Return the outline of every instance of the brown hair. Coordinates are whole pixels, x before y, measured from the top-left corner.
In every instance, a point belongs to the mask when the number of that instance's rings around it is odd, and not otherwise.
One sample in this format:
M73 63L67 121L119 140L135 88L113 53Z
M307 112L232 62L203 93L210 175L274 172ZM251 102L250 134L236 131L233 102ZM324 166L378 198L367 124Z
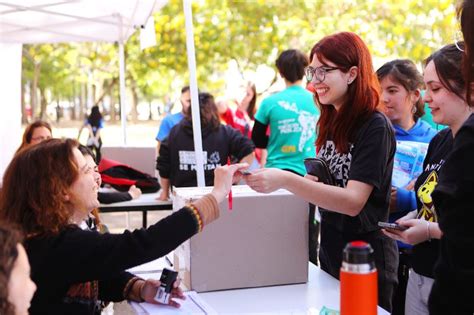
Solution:
M0 219L10 222L19 227L27 237L44 234L56 234L69 225L72 212L65 199L70 187L78 176L78 169L72 149L78 147L78 141L70 139L50 139L45 141L40 145L30 147L17 153L7 168L3 178L3 187L0 193Z
M341 153L347 153L349 149L349 143L357 128L361 125L376 111L380 104L380 86L372 65L372 61L370 53L366 45L358 35L348 32L342 32L327 36L314 45L310 54L310 61L315 55L323 65L325 60L333 63L344 72L348 72L355 65L358 69L358 74L354 81L349 85L346 100L338 112L333 106L320 106L321 115L317 124L319 128L319 134L316 143L318 149L331 137L335 144L337 150ZM317 94L315 95L316 102L320 104Z
M218 130L221 125L218 112L217 107L215 103L214 98L210 93L202 92L199 95L199 103L200 115L201 123L202 127L208 127L212 130ZM188 121L192 121L192 109L190 106L190 111L186 112L185 117Z
M466 96L465 91L465 81L462 72L462 64L463 52L458 49L458 45L462 50L465 47L463 42L458 42L460 43L447 45L436 51L427 58L424 61L425 68L432 60L434 64L436 72L442 85L449 91L453 93L464 101Z
M41 127L45 127L46 128L52 133L52 129L49 123L39 120L32 123L26 127L24 133L23 132L22 142L20 146L17 150L17 152L18 152L26 147L31 143L32 137L34 130Z
M376 71L380 83L385 77L389 77L396 82L403 86L407 92L413 92L424 87L423 77L418 70L415 65L411 60L407 59L397 59L386 63ZM416 103L415 102L416 112L412 115L415 121L420 118L425 114L424 105L421 95L420 95Z
M249 86L253 92L253 96L249 103L249 105L247 109L247 113L250 118L250 119L254 120L254 118L256 111L256 100L257 98L256 87L254 83L249 82L248 84L248 88Z
M7 224L3 222L0 222L0 314L7 315L14 315L15 311L14 307L8 300L8 285L13 268L19 254L17 245L22 241L20 233L12 228Z
M302 79L304 75L304 70L309 65L309 61L306 55L302 52L298 50L294 49L290 49L282 52L277 59L275 63L278 70L281 75L287 80L292 83L294 83Z

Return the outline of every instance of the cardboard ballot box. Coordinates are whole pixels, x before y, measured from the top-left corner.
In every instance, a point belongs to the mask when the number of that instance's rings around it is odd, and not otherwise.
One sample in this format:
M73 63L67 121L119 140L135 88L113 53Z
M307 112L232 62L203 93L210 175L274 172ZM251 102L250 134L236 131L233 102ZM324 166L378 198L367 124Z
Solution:
M300 283L308 282L308 203L302 199L285 190L279 190L270 194L259 194L245 185L233 186L233 209L229 211L227 199L220 204L220 218L205 227L203 231L181 245L175 250L174 263L188 289L200 292L229 289ZM174 188L173 210L177 211L188 203L211 191L211 187L194 188Z

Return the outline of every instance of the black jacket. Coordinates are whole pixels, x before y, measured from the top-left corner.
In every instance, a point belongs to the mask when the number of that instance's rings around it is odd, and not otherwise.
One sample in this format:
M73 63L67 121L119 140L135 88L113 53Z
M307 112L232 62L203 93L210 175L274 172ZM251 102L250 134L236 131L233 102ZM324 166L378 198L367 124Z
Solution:
M126 231L122 234L100 234L94 231L83 230L76 226L70 226L57 235L28 238L25 245L31 267L31 276L37 287L29 311L31 315L39 314L58 315L88 315L97 314L95 307L97 299L104 301L120 301L124 299L123 292L126 284L133 276L123 270L158 258L168 253L197 232L197 225L191 209L184 208L146 229L136 230L132 232Z
M161 177L169 179L171 186L182 187L190 187L197 186L195 167L196 163L194 151L193 131L191 122L184 119L177 125L172 128L168 137L161 143L159 155L157 159L157 167ZM206 186L213 186L214 170L218 165L226 165L228 158L240 160L254 151L255 147L252 141L248 138L244 136L237 130L229 126L220 125L218 130L214 130L204 127L202 130L202 144L204 156L204 166Z

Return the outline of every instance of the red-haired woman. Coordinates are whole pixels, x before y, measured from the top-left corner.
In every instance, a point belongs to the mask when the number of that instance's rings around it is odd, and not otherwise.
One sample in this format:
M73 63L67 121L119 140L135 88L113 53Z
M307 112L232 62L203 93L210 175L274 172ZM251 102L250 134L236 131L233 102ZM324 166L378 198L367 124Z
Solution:
M325 159L336 182L335 187L318 182L316 178L308 175L304 178L279 169L260 169L245 177L248 184L258 192L270 192L279 188L284 188L319 206L321 213L321 245L319 258L323 269L338 279L342 258L343 247L349 242L355 240L363 240L371 244L378 272L379 304L390 312L392 295L397 282L398 253L395 242L382 234L377 226L378 221L387 221L389 213L389 203L395 142L394 133L388 119L378 111L380 87L372 66L371 56L365 44L356 34L345 32L325 37L312 48L310 55L311 64L306 70L307 80L311 82L316 92L314 97L321 108L321 115L318 124L317 155Z

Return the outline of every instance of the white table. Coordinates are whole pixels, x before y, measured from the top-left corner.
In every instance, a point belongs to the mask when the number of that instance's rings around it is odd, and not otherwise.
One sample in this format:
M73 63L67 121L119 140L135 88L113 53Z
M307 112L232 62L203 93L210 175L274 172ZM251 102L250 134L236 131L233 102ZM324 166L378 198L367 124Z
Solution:
M128 201L120 202L109 204L100 204L99 211L104 213L111 212L142 212L142 225L145 229L147 226L147 211L156 210L167 211L172 210L172 201L165 201L155 200L159 197L159 193L152 193L150 194L142 194L139 198Z
M339 281L309 262L309 282L304 284L275 286L256 288L219 291L203 293L199 293L202 299L207 303L219 314L315 314L319 314L320 309L324 306L331 309L339 310L339 304L340 288ZM146 278L150 276L157 278L161 273L155 273L151 275L144 274L146 268L158 269L170 266L161 259L140 268L139 276ZM385 315L390 313L379 307L378 312L379 315ZM146 313L140 312L139 308L135 307L136 314L145 315Z

